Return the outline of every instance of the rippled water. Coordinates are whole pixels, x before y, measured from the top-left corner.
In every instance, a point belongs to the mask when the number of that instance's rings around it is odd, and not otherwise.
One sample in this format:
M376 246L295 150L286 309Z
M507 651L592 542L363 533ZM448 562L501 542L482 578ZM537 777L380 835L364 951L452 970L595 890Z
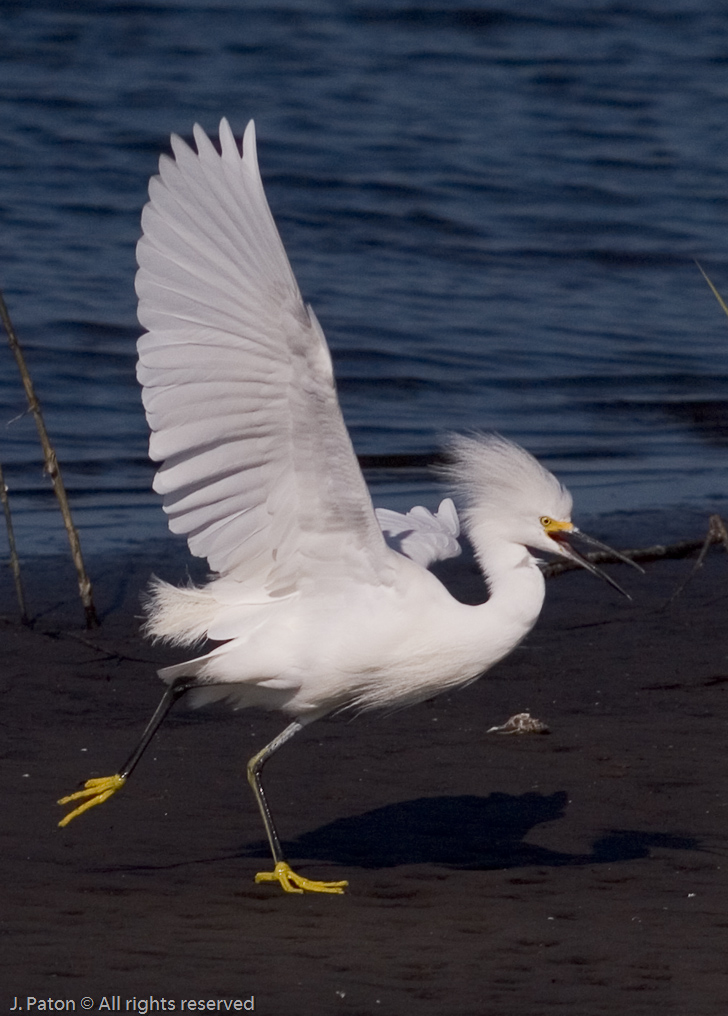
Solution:
M634 5L600 2L458 4L398 2L172 3L6 1L0 10L0 280L28 359L88 549L125 550L166 532L146 457L146 429L135 379L134 249L147 182L172 130L189 137L194 120L212 132L225 114L239 135L252 115L258 124L260 162L270 201L305 295L314 305L332 346L345 414L360 454L430 453L449 428L497 428L535 451L574 489L579 509L588 514L676 507L724 508L728 494L728 323L693 263L696 257L728 294L728 11L714 3L660 0ZM63 539L15 367L6 349L0 373L1 450L22 554L60 549ZM438 497L433 483L422 471L372 472L377 501L397 506Z

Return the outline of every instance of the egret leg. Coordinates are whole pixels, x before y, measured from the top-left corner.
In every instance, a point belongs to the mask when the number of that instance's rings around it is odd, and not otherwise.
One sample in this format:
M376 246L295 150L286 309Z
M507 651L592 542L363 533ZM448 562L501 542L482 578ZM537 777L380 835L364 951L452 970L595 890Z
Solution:
M283 858L279 839L261 782L261 771L264 764L273 753L302 729L303 724L295 720L273 740L249 760L247 767L248 780L258 804L274 861L274 870L270 872L258 872L255 878L256 883L277 881L286 892L302 893L306 891L342 894L348 881L325 882L309 880L295 873Z
M104 802L122 787L138 763L174 703L195 684L194 680L180 678L168 687L135 748L118 773L108 777L93 778L86 781L83 789L60 799L57 803L62 805L77 801L84 801L70 812L58 823L59 827L64 827L73 819L89 809Z

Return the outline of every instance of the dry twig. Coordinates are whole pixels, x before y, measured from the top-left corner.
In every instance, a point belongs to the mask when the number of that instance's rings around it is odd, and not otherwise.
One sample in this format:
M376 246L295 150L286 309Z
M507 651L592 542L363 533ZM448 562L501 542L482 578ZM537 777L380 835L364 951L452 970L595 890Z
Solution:
M663 606L668 607L680 594L698 571L702 567L709 548L714 543L722 543L728 552L728 532L723 521L719 515L714 514L709 517L708 530L699 555L692 569Z
M8 489L4 481L3 469L0 465L0 497L5 517L10 557L10 565L21 615L21 623L28 624L28 617L21 577L20 566L15 541L8 495Z
M51 478L66 529L77 574L80 595L85 611L87 628L100 626L93 601L91 582L85 568L78 533L73 522L66 492L55 452L50 441L28 369L4 299L0 291L0 315L8 337L9 343L20 372L30 410L33 414L44 455L45 470Z

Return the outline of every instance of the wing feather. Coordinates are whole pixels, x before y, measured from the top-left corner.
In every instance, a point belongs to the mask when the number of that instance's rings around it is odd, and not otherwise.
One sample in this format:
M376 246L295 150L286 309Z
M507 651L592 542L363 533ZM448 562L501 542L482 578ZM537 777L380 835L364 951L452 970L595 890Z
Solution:
M266 200L258 168L253 123L245 131L242 159L226 119L220 125L221 155L199 126L194 129L197 153L178 137L172 137L173 158L161 157L159 176L150 181L150 201L143 211L136 283L140 322L147 331L138 342L138 375L151 434L150 457L161 464L153 488L162 494L171 531L186 535L192 554L206 558L215 572L264 589L271 595L289 590L308 577L343 574L371 581L387 581L392 565L338 405L329 351L314 312L304 304Z
M460 534L460 523L454 503L450 498L445 498L434 515L423 506L415 506L405 514L383 508L376 509L376 516L389 546L427 568L435 562L458 556L462 551L458 538Z

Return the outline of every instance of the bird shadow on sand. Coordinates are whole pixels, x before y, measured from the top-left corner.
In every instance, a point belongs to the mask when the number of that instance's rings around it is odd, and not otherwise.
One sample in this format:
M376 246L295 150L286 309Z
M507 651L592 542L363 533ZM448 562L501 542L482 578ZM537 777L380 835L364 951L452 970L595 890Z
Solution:
M532 792L517 796L496 792L487 797L473 796L422 798L385 806L354 817L339 819L283 844L284 855L291 859L303 858L365 868L385 868L408 864L434 864L461 869L516 868L536 865L546 867L610 863L649 857L652 848L680 850L702 850L697 839L672 834L623 830L610 831L594 842L590 853L567 854L523 841L535 826L563 818L568 798L566 792L561 791L547 796ZM241 850L243 856L263 857L268 855L268 845L260 841Z

